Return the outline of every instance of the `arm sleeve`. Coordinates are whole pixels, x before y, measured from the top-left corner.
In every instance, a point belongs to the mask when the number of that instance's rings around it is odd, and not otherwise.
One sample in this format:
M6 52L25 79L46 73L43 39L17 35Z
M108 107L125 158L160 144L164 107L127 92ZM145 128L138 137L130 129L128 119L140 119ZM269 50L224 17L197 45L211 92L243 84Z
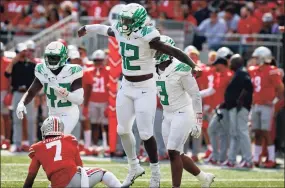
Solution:
M192 103L193 109L195 114L200 113L202 113L202 102L201 95L200 95L198 86L196 81L192 75L190 73L189 75L181 77L181 79L182 85L185 90L190 96L192 99Z
M32 160L29 167L29 171L27 171L31 174L37 174L40 167L40 163L39 162L36 158L37 157L32 157Z
M109 30L110 26L108 26L100 24L95 24L91 25L86 25L85 28L87 33L94 32L101 35L108 36L108 28Z
M77 105L81 105L83 102L84 98L83 95L84 97L84 92L83 88L79 88L81 89L78 89L72 92L69 92L69 93L66 98L69 101Z
M202 98L207 97L212 95L217 91L212 87L210 87L206 89L200 91L200 94Z

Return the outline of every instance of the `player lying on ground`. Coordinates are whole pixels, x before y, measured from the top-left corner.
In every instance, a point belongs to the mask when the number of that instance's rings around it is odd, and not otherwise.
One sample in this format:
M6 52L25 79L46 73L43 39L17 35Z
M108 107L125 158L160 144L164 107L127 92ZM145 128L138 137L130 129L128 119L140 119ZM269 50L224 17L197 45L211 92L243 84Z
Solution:
M156 28L149 24L147 17L147 10L142 6L135 3L131 3L122 8L120 13L118 22L111 26L102 25L100 24L88 25L81 27L78 31L78 36L80 37L92 32L102 35L115 37L120 47L119 51L122 58L122 71L124 76L122 82L121 88L118 92L116 102L116 109L118 124L117 131L121 138L123 147L128 159L128 162L130 166L128 175L123 183L124 187L132 184L137 177L142 175L146 171L140 166L136 155L135 140L132 130L133 122L136 117L136 120L140 136L144 143L145 148L148 154L150 161L151 172L150 187L159 187L160 183L160 173L159 168L156 142L153 133L153 120L155 116L156 106L156 96L155 81L153 77L155 70L155 63L153 59L155 52L158 51L171 55L191 66L194 72L199 72L201 71L189 57L179 49L160 42L160 34Z
M163 107L163 113L162 134L166 148L167 148L171 164L172 180L172 187L180 187L183 169L183 168L197 178L203 187L209 187L213 181L215 176L210 173L206 173L200 170L195 164L190 157L184 155L183 151L184 145L189 135L197 138L201 135L202 117L202 102L197 83L191 72L191 68L187 65L179 61L168 55L157 52L155 57L157 69L156 83L161 103ZM161 36L160 40L166 45L174 46L175 44L171 38L167 36Z
M39 169L41 164L51 184L52 187L93 187L98 183L102 181L105 185L112 188L121 187L121 183L114 175L114 174L103 169L97 168L83 168L83 164L79 154L78 147L78 143L75 137L71 135L64 135L64 124L59 118L54 116L49 116L43 123L41 129L43 140L31 146L29 152L29 156L31 160L27 177L24 184L24 188L28 188L32 186L37 175Z
M60 42L56 41L50 43L46 48L44 53L45 63L38 64L35 68L35 78L32 84L28 90L24 95L21 100L18 104L17 110L17 114L18 118L23 119L23 112L26 113L25 105L31 102L31 101L40 90L44 87L44 92L47 97L47 103L49 110L49 115L55 115L60 117L63 122L66 126L64 132L66 134L70 134L74 128L78 121L79 117L79 110L78 105L81 105L83 101L83 96L82 79L83 73L81 65L70 64L66 64L66 60L68 59L67 48Z

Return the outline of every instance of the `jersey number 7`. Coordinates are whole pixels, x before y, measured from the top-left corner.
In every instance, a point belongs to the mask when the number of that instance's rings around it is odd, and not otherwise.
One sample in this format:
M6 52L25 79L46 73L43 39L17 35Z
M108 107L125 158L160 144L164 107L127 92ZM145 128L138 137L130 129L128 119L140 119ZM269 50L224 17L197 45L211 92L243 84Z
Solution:
M55 140L57 141L50 142L46 144L46 148L49 149L53 147L54 146L56 147L55 158L54 156L54 161L58 161L62 160L61 152L62 150L62 145L60 140Z

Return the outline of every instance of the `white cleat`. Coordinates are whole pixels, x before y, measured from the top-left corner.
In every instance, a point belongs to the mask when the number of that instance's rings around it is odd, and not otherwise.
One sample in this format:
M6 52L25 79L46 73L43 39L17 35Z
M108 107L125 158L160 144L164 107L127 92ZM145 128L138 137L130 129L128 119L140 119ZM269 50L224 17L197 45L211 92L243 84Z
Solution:
M201 187L204 188L209 188L214 181L215 175L210 173L206 173L207 175L205 179L206 180L201 181Z
M160 173L158 172L154 173L152 173L150 181L150 186L148 187L153 188L159 188L160 186Z
M127 176L122 185L122 187L127 187L131 186L138 177L143 175L144 173L145 175L145 171L140 165L136 165L138 166L132 168L130 167L129 166L129 171Z

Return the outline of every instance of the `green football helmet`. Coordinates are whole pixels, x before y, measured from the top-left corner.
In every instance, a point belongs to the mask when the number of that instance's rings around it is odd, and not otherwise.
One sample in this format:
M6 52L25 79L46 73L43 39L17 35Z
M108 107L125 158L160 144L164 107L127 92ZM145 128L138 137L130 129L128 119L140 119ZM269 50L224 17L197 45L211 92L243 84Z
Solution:
M45 63L48 69L55 70L65 65L68 58L68 52L66 46L65 46L60 42L56 41L49 43L45 50L44 55Z
M129 34L134 31L135 31L144 26L147 18L147 13L146 9L142 6L136 3L131 3L127 5L123 7L123 8L119 15L118 28L120 32L125 34Z
M159 51L157 51L154 57L156 62L156 66L157 65L168 60L171 60L172 58L172 57ZM166 44L171 46L175 46L175 43L173 39L165 35L161 35L160 37L160 41Z

